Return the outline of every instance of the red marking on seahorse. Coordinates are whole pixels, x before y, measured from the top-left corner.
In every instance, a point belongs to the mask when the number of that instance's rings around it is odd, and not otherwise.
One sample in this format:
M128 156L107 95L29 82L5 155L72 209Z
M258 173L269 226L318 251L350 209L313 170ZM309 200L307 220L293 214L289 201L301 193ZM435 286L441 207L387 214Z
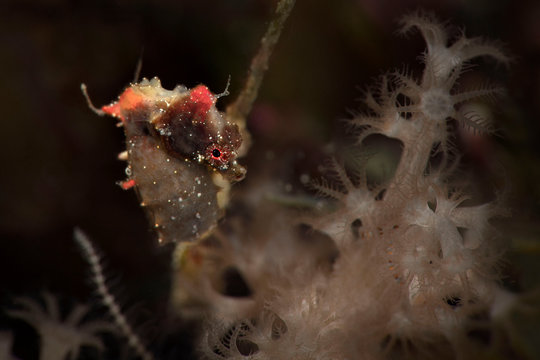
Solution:
M130 180L124 181L120 183L120 186L125 190L127 190L135 186L136 184L135 180L131 179Z
M215 102L215 97L205 85L199 85L191 90L190 95L189 101L193 106L192 111L194 116L199 119L203 121L206 115Z
M124 112L134 109L140 105L145 99L139 94L137 94L131 87L128 88L120 95L119 100L109 105L104 106L100 109L107 114L113 116L125 121Z

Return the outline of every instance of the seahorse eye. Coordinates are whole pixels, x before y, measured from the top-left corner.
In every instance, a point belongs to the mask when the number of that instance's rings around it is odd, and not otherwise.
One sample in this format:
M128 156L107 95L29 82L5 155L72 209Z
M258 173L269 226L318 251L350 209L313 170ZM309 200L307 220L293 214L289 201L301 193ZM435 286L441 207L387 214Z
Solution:
M212 157L214 157L216 159L220 157L221 155L221 153L219 149L216 148L212 150Z
M204 159L214 168L218 170L224 171L228 169L231 165L231 161L233 161L236 156L236 152L232 151L228 144L212 143L206 149L204 153Z

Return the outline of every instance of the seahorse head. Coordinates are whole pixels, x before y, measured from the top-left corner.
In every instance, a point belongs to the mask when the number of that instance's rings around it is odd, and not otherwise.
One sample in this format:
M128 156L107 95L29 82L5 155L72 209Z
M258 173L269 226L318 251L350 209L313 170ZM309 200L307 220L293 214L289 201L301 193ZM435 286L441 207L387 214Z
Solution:
M227 120L217 109L215 105L217 98L205 85L199 85L190 90L182 86L178 86L172 90L163 89L158 77L151 80L144 79L139 83L133 84L122 93L117 101L102 108L103 112L120 119L125 129L127 139L137 136L151 136L159 138L165 149L171 156L207 165L210 170L218 171L230 181L240 181L245 175L245 169L237 163L237 151L243 141L237 125Z

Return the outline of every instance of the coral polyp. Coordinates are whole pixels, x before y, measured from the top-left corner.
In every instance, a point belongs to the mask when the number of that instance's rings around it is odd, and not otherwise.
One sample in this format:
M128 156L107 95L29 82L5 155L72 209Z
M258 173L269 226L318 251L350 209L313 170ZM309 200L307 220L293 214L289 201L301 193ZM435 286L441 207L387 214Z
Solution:
M280 232L263 240L244 239L241 257L247 262L240 261L237 255L230 255L256 294L266 294L243 310L246 316L241 322L218 310L213 311L200 346L206 358L298 359L468 358L480 348L467 334L473 324L470 318L488 312L499 289L496 273L501 252L491 220L503 214L496 202L471 205L465 187L453 180L460 152L453 144L456 136L454 122L469 123L460 115L459 107L479 97L497 95L501 90L489 87L471 91L458 91L455 85L468 61L480 56L490 56L505 64L508 58L496 47L479 39L469 39L462 34L456 39L450 39L444 26L430 17L416 15L404 18L403 31L418 27L427 44L423 75L420 79L398 72L383 76L379 85L364 98L368 111L348 121L356 146L362 149L367 139L374 135L398 141L401 147L400 159L389 179L379 183L370 182L364 159L356 159L354 168L333 159L325 168L327 177L313 182L311 186L320 194L337 201L332 210L318 215L304 216L299 220L310 225L312 239L325 235L334 243L338 256L327 258L331 271L326 267L310 268L307 252L281 259L269 258L256 253L264 243L266 249L281 241L278 237L288 236L291 243L295 242L294 235ZM268 312L288 330L274 338ZM251 344L249 354L238 345L246 341ZM227 325L221 332L214 325L224 320ZM301 263L293 264L295 258L303 259ZM480 131L483 121L476 121ZM432 159L441 153L437 163Z

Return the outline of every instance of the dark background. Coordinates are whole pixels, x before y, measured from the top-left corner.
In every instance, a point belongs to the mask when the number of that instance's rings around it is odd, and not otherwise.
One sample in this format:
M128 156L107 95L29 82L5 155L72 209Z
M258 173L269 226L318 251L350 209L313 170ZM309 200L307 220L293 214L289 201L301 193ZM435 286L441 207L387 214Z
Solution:
M124 164L115 158L124 148L124 135L111 118L99 118L88 108L78 86L84 81L96 106L112 102L133 78L138 59L143 58L142 77L158 76L168 90L181 83L190 88L202 82L217 94L224 90L228 75L232 75L231 96L220 100L219 108L234 98L243 83L251 59L274 9L274 0L209 0L113 1L22 0L3 2L0 6L0 291L4 305L11 296L36 294L45 290L86 301L90 293L87 270L71 239L74 226L82 227L108 259L110 275L119 276L126 303L142 300L149 309L162 308L167 296L168 249L156 249L153 235L132 191L124 191L114 183L124 178ZM349 117L349 111L357 108L362 89L385 71L408 64L413 70L424 45L418 33L405 38L395 34L400 16L419 8L434 12L438 18L466 28L468 36L484 36L499 40L514 60L509 69L486 62L488 76L508 89L507 97L498 102L495 122L500 135L473 149L481 161L502 163L510 187L508 205L514 216L501 222L501 231L508 240L509 286L518 289L532 289L539 281L540 148L538 144L540 112L540 2L532 0L428 1L408 1L347 0L319 1L298 0L273 57L257 103L249 123L256 141L283 149L301 144L313 147L324 146L340 129L338 119ZM260 155L252 152L246 162L256 164Z

